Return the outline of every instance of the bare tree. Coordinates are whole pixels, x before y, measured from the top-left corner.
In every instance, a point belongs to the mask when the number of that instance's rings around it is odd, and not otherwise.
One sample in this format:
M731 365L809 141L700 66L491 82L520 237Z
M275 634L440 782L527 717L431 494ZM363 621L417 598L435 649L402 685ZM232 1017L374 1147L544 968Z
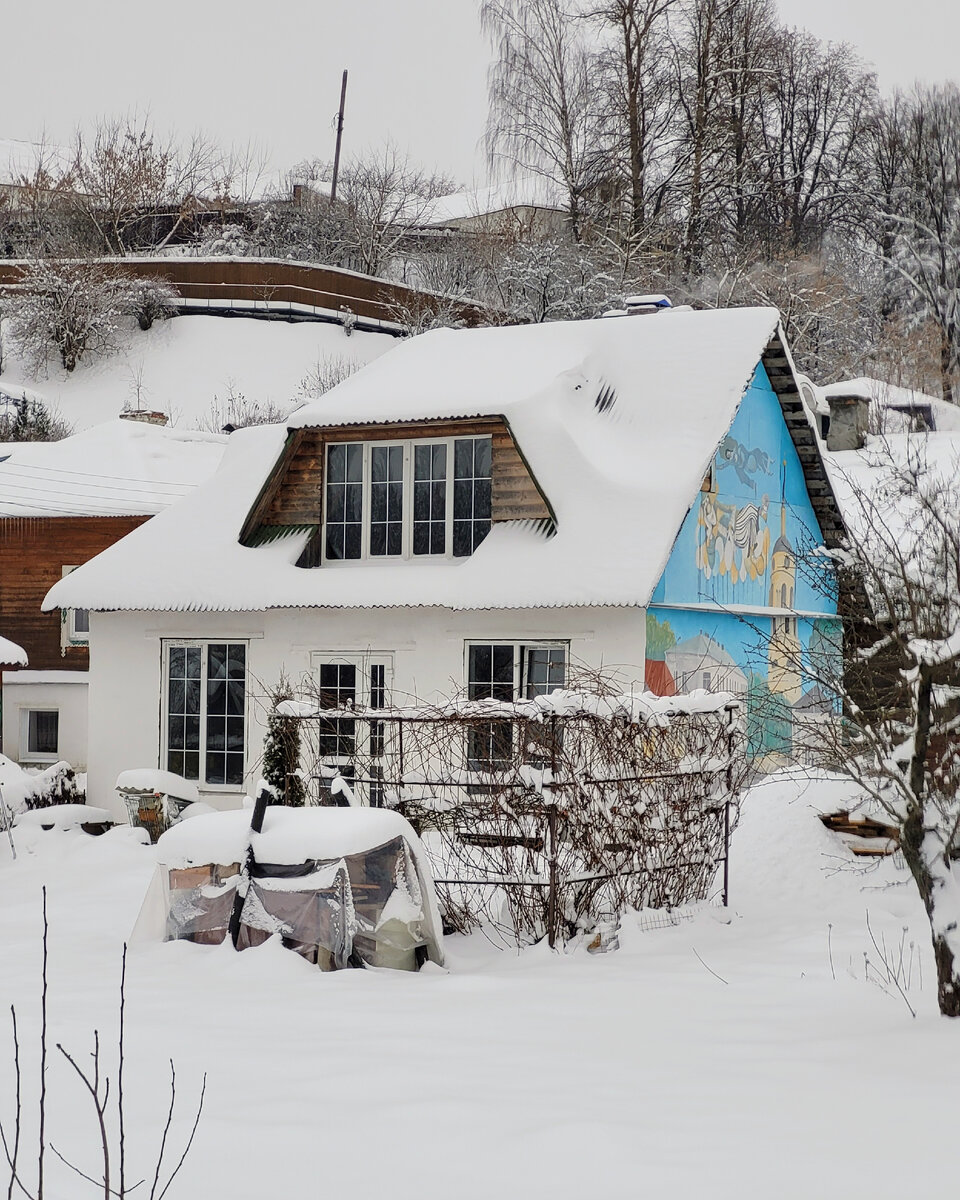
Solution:
M662 211L673 173L662 146L669 133L677 100L667 65L668 21L669 11L679 0L608 0L590 13L604 35L609 36L609 47L603 59L603 76L608 104L603 105L607 122L605 141L613 161L619 164L627 183L629 202L629 239L635 244L645 237L648 221Z
M123 256L140 249L156 250L166 245L201 205L202 196L215 197L223 193L223 158L208 140L198 133L182 146L171 136L163 137L154 131L148 119L135 116L100 119L89 138L80 132L76 136L73 170L76 203L97 231L107 252Z
M960 366L960 89L953 85L918 88L911 97L903 97L885 112L888 142L906 150L906 161L900 168L901 187L889 173L887 195L881 195L880 217L886 261L897 283L902 307L918 321L935 320L940 334L940 371L943 399L955 402Z
M861 155L876 103L876 77L867 70L851 46L845 43L824 45L812 35L797 29L781 29L776 39L773 64L775 73L775 119L769 124L769 149L775 165L786 245L795 248L820 244L824 231L847 219L866 188Z
M929 918L937 974L939 1007L944 1015L960 1018L960 686L960 464L954 455L935 455L925 434L876 441L837 479L851 536L844 549L833 552L847 596L862 598L847 606L847 661L843 675L827 671L819 682L843 699L843 720L817 726L816 737L823 761L858 782L898 830L901 848Z
M422 224L428 218L433 201L455 189L449 177L427 171L414 163L392 143L388 143L379 151L366 157L353 159L341 168L338 186L338 205L342 205L346 246L357 256L363 272L370 275L384 275L412 229Z
M489 113L486 134L487 157L493 166L507 163L512 170L522 169L559 185L566 194L573 239L579 241L584 236L587 195L601 173L598 160L602 91L598 51L584 44L576 14L561 0L482 0L481 24L494 44L496 55L488 77Z

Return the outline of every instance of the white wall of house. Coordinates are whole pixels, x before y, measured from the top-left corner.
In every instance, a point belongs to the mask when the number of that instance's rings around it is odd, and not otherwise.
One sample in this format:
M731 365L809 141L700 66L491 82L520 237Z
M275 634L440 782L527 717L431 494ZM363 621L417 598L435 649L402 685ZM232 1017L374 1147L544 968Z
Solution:
M3 754L24 766L43 768L59 760L67 760L76 770L83 771L87 769L88 673L75 671L27 671L3 672L2 693L2 718ZM30 748L30 712L43 713L56 713L56 750L50 749L53 743L48 740L42 741L42 749ZM51 730L50 720L46 719L38 732L47 739Z
M318 656L392 655L392 694L396 699L414 696L431 702L459 692L465 685L465 647L470 641L507 643L568 642L568 662L576 667L618 669L625 680L642 686L645 645L645 609L619 608L570 608L457 612L438 608L358 610L291 609L256 613L92 613L88 793L91 802L124 815L113 785L123 769L162 766L163 652L165 639L247 642L246 792L255 788L266 717L265 694L284 671L294 683L317 664ZM204 800L218 807L237 807L243 793L235 787L201 787Z

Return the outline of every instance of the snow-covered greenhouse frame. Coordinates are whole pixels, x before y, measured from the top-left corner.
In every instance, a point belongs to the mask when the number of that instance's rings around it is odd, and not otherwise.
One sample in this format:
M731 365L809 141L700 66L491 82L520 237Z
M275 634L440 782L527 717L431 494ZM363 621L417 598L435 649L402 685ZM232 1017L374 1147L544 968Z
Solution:
M624 908L671 908L708 899L720 872L719 898L726 905L729 885L727 850L746 767L741 707L727 695L702 692L668 699L645 694L611 696L561 690L524 702L458 701L439 707L329 708L322 697L281 702L276 711L297 724L299 761L289 765L307 783L307 803L396 808L410 821L429 851L446 928L465 930L480 921L497 925L509 939L524 943L546 936L551 946L579 933L613 928Z

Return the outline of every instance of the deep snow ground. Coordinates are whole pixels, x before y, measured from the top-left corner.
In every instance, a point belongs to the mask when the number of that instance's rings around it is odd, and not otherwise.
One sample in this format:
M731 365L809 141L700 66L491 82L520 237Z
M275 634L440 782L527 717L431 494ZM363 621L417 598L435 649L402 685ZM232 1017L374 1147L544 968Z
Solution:
M228 397L242 395L248 402L289 408L296 398L302 403L301 382L320 363L341 360L364 365L399 343L388 335L355 331L348 339L339 325L317 322L288 322L239 317L190 315L176 317L143 332L133 326L120 336L117 353L84 359L73 373L65 373L53 359L45 377L35 378L18 353L7 323L3 324L4 358L0 390L19 397L24 387L61 415L77 432L117 416L124 408L139 407L166 412L172 425L182 429L211 428L216 432L230 417Z
M598 956L534 948L520 954L494 949L482 936L447 941L449 971L319 973L274 943L243 954L179 943L133 946L128 959L128 1159L140 1160L163 1126L166 1058L176 1058L183 1125L202 1070L209 1072L207 1102L195 1147L169 1197L379 1195L419 1197L899 1197L954 1188L960 1028L938 1017L924 916L902 872L889 860L864 871L814 817L815 807L837 807L846 785L779 776L746 796L731 861L731 911L706 910L670 929L645 928L641 917L625 922L619 952ZM22 830L17 863L0 843L0 1010L15 1000L33 1087L39 970L39 892L49 887L52 1040L82 1052L96 1024L106 1037L115 1026L120 951L152 872L152 853L120 830L99 839ZM51 1060L49 1125L54 1144L96 1169L93 1119L62 1062ZM879 967L864 921L867 909L876 938L914 948L909 993L915 1020L900 997L864 979L864 952ZM49 1162L50 1195L65 1200L96 1192ZM0 1050L0 1112L9 1114L12 1085L6 1052Z

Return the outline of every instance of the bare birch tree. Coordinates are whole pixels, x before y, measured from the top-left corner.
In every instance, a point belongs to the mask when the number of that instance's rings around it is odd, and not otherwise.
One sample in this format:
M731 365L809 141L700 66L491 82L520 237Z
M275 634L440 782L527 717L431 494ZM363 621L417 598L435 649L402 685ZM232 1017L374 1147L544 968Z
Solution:
M481 24L495 46L495 58L488 77L489 114L486 132L487 155L491 165L533 173L561 187L566 195L572 236L576 242L584 238L589 190L599 177L601 83L598 52L583 44L576 13L562 0L482 0Z

